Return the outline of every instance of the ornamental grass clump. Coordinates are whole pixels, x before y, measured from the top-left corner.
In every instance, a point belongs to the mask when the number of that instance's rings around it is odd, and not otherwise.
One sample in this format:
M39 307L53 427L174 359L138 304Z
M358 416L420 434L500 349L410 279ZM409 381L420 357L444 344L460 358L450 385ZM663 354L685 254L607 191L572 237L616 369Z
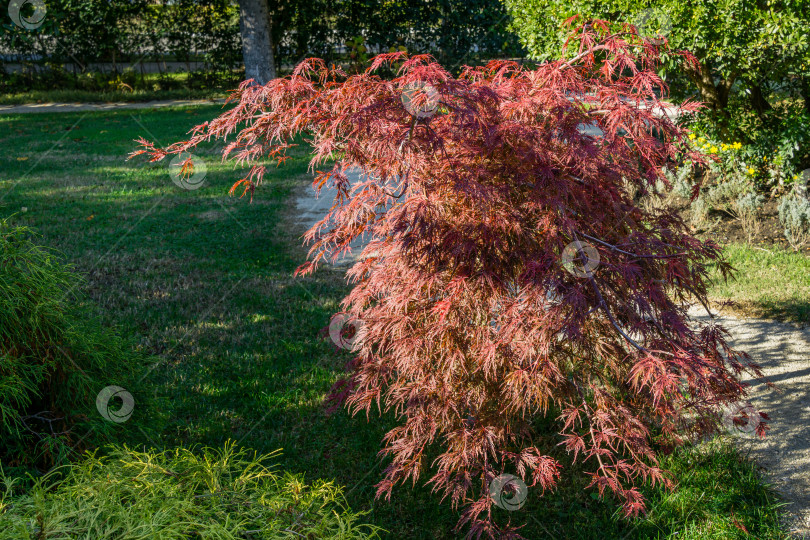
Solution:
M112 431L112 425L104 420L95 407L98 392L112 381L122 382L127 369L137 362L136 356L119 337L81 310L81 278L54 252L35 243L31 231L23 227L15 227L0 219L0 462L7 472L12 468L48 468L65 461L71 452L80 450Z
M143 140L137 152L159 160L214 138L234 137L223 154L252 167L232 188L252 195L266 172L262 157L282 161L296 136L304 133L313 149L314 189L332 186L338 191L330 212L304 235L311 244L310 259L297 272L308 275L326 258L337 258L362 236L369 241L347 275L355 287L343 301L346 317L359 321L363 338L351 341L354 358L332 397L343 398L352 413L391 410L399 422L384 438L383 456L389 460L377 494L389 497L395 485L423 478L454 505L464 506L459 526L469 525L469 536L518 537L518 527L502 521L504 504L491 488L511 485L511 496L537 497L556 486L573 460L599 496L615 495L629 517L645 510L640 483L672 483L656 459L660 452L718 430L723 408L745 397L741 372L761 373L745 353L730 348L725 330L713 321L701 327L687 318L687 304L696 299L705 303L708 262L728 276L730 268L714 243L693 238L682 220L669 208L636 206L630 191L648 193L663 176L661 167L681 156L702 164L702 157L682 142L687 133L659 111L667 88L656 74L658 47L638 37L633 27L612 35L604 21L594 21L573 31L577 55L528 69L507 60L466 68L456 78L427 56L379 55L365 72L351 76L318 60L305 60L291 75L260 86L245 82L232 97L235 107L192 130L191 138L163 149ZM396 77L385 80L377 72L392 66ZM764 436L764 416L757 416L754 428ZM353 183L347 172L355 167L363 174ZM688 102L682 109L693 112L699 105ZM521 481L504 482L504 473Z
M353 513L347 506L341 489L320 479L307 486L301 476L274 470L272 461L277 454L257 455L228 443L221 449L192 450L181 448L163 452L140 452L125 448L112 448L103 458L92 454L81 461L59 469L39 479L28 494L17 497L4 497L0 488L0 537L20 539L73 538L134 540L139 539L183 540L190 538L214 538L224 540L298 538L353 540L379 538L377 528L358 522L363 513ZM6 491L12 481L5 478Z

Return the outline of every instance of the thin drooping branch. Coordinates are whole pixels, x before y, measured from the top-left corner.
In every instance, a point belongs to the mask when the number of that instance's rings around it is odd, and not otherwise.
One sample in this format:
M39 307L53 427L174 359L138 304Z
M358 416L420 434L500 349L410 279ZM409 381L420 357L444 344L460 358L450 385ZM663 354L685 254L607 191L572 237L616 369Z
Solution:
M683 257L687 254L686 253L668 254L658 254L642 255L626 251L613 244L604 241L581 232L577 233L584 237L608 247L612 251L628 255L635 258L642 258L661 259Z

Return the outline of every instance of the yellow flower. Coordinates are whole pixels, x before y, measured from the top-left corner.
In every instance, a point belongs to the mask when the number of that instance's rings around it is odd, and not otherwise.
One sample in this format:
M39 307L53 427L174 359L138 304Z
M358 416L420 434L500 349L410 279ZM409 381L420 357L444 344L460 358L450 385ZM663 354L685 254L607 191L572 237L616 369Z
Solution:
M739 150L740 149L742 148L742 144L739 142L735 142L733 146L734 146L734 148Z
M719 149L715 146L712 146L709 151L711 153L716 153L718 150Z
M755 169L753 168L749 168L748 170L748 174L751 175L753 175L755 173Z
M701 137L697 139L699 143L704 143L706 142L705 138Z

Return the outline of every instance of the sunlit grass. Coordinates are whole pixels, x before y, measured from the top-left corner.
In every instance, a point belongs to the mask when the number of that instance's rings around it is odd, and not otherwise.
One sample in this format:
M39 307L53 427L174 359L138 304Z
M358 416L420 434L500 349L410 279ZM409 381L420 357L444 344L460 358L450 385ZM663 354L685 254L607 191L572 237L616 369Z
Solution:
M736 270L735 278L724 283L715 275L715 281L709 293L714 300L733 300L737 305L737 309L743 313L763 317L774 318L806 324L810 324L810 256L804 253L798 253L775 247L768 251L738 244L725 246L724 252Z
M170 90L146 90L124 91L115 90L101 91L75 90L39 90L24 92L14 92L0 95L0 105L9 105L35 103L81 103L131 101L137 102L142 101L164 100L175 99L181 100L194 99L211 99L227 97L227 91L218 89L188 89L182 88Z

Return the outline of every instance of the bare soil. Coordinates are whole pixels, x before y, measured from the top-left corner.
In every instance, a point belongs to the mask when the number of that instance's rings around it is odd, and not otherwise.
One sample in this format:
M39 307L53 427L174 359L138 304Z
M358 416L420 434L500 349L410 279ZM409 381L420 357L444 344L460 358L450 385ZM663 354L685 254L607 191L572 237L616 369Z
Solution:
M699 227L692 227L693 234L702 239L711 238L721 245L731 243L745 244L749 242L748 234L744 231L739 219L725 212L712 211L709 215L709 224ZM759 230L750 240L750 246L766 249L778 248L791 249L784 235L784 229L779 221L778 214L779 198L770 198L765 203L760 215L760 225ZM690 212L690 202L687 198L673 197L671 203L685 221L689 224ZM806 246L802 251L810 253L810 246Z

